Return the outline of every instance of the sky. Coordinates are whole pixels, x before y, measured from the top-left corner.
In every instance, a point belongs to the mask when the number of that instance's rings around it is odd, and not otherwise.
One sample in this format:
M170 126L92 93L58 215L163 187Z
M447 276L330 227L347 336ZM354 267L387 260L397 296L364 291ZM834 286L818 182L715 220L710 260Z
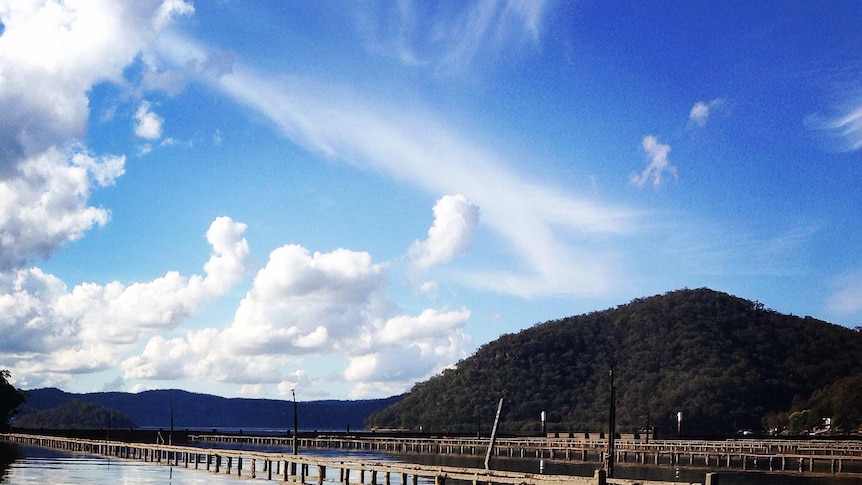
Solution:
M707 287L752 300L783 313L813 317L851 328L862 323L862 3L853 0L816 2L598 1L366 1L0 0L0 363L20 388L58 387L69 392L124 391L171 388L229 396L308 400L378 398L399 394L473 354L482 345L538 323L605 309L676 289Z

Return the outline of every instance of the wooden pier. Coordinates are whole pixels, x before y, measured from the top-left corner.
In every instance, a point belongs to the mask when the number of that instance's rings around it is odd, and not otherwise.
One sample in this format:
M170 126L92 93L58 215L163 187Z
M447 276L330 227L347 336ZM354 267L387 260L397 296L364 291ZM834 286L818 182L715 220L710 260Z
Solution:
M597 470L594 477L579 477L564 475L548 475L469 468L423 465L404 463L363 461L223 448L219 449L188 446L178 446L69 438L24 434L0 434L0 439L21 445L42 447L77 453L86 453L120 459L136 460L153 464L186 468L253 479L273 480L307 485L331 483L343 485L445 485L447 481L472 484L531 485L679 485L681 483L606 478L602 470ZM248 439L245 443L264 443ZM714 478L708 475L706 485Z
M862 474L862 441L837 440L771 440L753 439L731 440L626 440L616 439L615 444L615 459L617 463L703 467L714 469L758 470L777 472ZM487 451L490 440L478 438L450 438L444 437L422 438L374 437L372 433L357 437L342 435L299 437L298 448L329 448L351 450L365 450L409 454L414 453L483 456ZM492 456L601 463L607 459L607 440L583 438L497 438ZM220 435L189 435L191 441L279 446L292 447L292 438L268 436Z

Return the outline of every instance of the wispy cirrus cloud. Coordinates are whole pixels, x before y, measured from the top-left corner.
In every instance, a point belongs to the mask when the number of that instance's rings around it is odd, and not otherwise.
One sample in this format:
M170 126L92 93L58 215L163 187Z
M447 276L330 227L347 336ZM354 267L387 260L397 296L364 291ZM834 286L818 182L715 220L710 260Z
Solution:
M807 120L809 126L815 129L828 134L835 142L833 145L838 151L843 151L847 152L862 149L862 104L850 108L840 115L829 117L825 117L821 115L812 115Z
M332 87L290 77L274 83L240 66L234 66L232 73L213 80L216 88L267 117L289 138L313 151L328 157L382 171L393 177L433 193L462 193L483 210L483 220L509 242L527 269L525 274L490 279L483 275L469 280L488 289L525 296L548 294L591 294L609 287L613 279L611 258L596 257L597 248L590 245L573 245L566 241L565 233L574 232L585 238L627 233L634 227L636 211L597 203L568 194L555 187L534 182L508 168L500 155L457 134L431 115L420 110L403 111L357 99ZM572 264L579 269L574 273L560 265L561 260Z
M833 286L833 292L827 301L827 307L829 311L842 316L862 314L862 270L857 270L841 275L834 279Z
M480 0L443 5L434 5L406 0L393 3L383 7L363 8L357 13L360 31L370 49L400 59L404 64L412 66L426 66L441 74L458 74L469 70L479 59L496 58L501 52L510 52L527 41L533 46L537 46L540 41L543 19L548 9L548 0L508 0L504 1Z

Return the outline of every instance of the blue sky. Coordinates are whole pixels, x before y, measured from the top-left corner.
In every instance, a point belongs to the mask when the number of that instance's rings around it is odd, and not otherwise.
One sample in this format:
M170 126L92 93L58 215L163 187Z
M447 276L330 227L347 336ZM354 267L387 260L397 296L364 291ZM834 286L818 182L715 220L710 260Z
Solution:
M862 5L857 2L571 2L537 1L419 2L57 1L0 1L0 368L9 368L17 385L27 388L55 386L74 392L179 388L228 396L287 397L294 388L299 399L383 397L402 392L471 354L484 343L543 321L599 310L684 287L708 287L757 301L786 314L809 315L851 328L862 324L862 30Z

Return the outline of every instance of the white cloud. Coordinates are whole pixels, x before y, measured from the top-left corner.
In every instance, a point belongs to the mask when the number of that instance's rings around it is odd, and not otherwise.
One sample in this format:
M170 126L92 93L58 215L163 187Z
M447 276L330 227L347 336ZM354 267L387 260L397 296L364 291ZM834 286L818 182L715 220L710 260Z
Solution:
M257 273L252 287L237 309L232 326L226 330L225 340L235 353L243 355L290 353L305 353L315 349L330 348L346 336L354 336L358 327L384 314L388 309L389 301L385 298L386 278L385 265L372 263L369 253L339 249L329 253L311 253L298 245L287 245L273 251L266 266Z
M263 386L260 384L243 384L240 388L238 392L239 395L252 396L257 396L261 394L263 390Z
M156 140L162 137L162 124L164 120L156 114L150 110L150 103L146 101L142 101L139 107L135 114L136 123L135 130L135 135L141 138L152 140Z
M193 5L182 0L164 0L162 4L159 7L153 20L153 26L156 31L161 30L171 23L177 16L188 15L193 14L195 10Z
M553 294L594 295L608 291L617 279L618 266L614 256L592 241L603 240L606 236L631 232L637 212L577 198L550 185L538 184L506 167L504 157L467 141L418 108L404 111L370 103L334 88L292 77L273 82L235 64L231 73L207 80L229 96L266 116L290 139L321 155L381 171L433 193L460 193L482 209L482 221L510 243L512 254L524 269L522 273L472 271L464 276L463 282L480 288L528 297ZM185 44L171 54L176 65L199 64L207 55L203 48ZM568 239L573 236L582 244L572 245Z
M343 357L346 363L344 378L357 388L381 390L393 384L382 382L390 375L405 391L415 380L427 377L464 357L469 346L469 338L462 329L471 314L466 310L452 312L428 309L417 316L398 315L387 295L386 265L373 263L367 253L339 249L329 253L311 253L300 246L286 245L273 251L265 267L258 272L250 289L240 304L230 325L222 330L211 328L187 332L184 338L152 337L142 354L125 359L122 364L125 379L192 379L245 384L278 383L279 392L310 384L311 378L302 368L304 359L310 356ZM407 364L391 355L398 355L411 361Z
M725 104L725 100L722 98L717 98L707 102L699 101L694 104L689 113L688 127L705 127L710 116L716 112L722 110Z
M93 187L110 185L124 172L124 157L95 158L85 152L77 151L66 154L52 148L19 162L16 174L0 181L0 270L7 270L25 265L33 258L47 258L65 242L78 239L93 226L106 224L109 214L107 210L86 205Z
M862 149L862 105L858 105L848 110L842 115L824 119L823 117L817 116L811 116L807 121L810 127L827 132L838 141L835 146L839 151L854 151Z
M12 158L0 161L4 165L53 148L64 151L69 141L84 134L89 110L87 92L95 83L102 81L120 81L124 69L148 44L157 31L150 27L156 15L157 5L150 2L119 3L112 0L95 0L83 2L67 2L15 0L0 3L0 19L5 27L0 43L0 112L5 113L0 122L0 153Z
M416 270L425 270L435 265L448 262L457 256L466 252L471 244L473 233L479 221L479 208L471 203L465 196L459 194L455 196L447 195L438 200L433 209L434 217L433 225L428 231L428 238L424 241L415 241L409 251L411 266Z
M827 308L832 312L844 316L862 313L862 270L851 272L836 278L834 285L834 291L827 301Z
M160 8L170 18L170 13L187 11L176 0L163 7L153 2L120 3L110 0L64 2L52 1L0 1L0 19L5 27L0 39L0 138L0 237L0 271L23 267L36 258L48 258L65 242L81 238L92 227L106 224L109 214L106 209L88 206L93 188L110 185L124 173L124 156L96 156L78 143L86 130L89 108L88 91L97 83L104 81L122 82L124 68L146 49L157 31L151 27ZM142 133L151 136L157 131L145 110L142 114ZM160 20L159 28L167 24Z
M538 46L541 35L541 29L548 2L544 0L509 0L502 2L487 0L479 0L429 8L424 2L403 1L381 8L377 5L372 13L369 8L359 12L360 30L369 49L400 59L405 64L411 66L429 66L442 74L454 74L466 71L477 62L485 62L490 58L499 58L503 52L508 54L507 61L511 60L511 53L527 39L534 46ZM415 20L419 17L423 18L421 22ZM422 30L425 25L432 26Z
M125 285L117 281L102 285L83 282L69 291L61 280L36 268L18 270L0 274L0 332L4 335L0 352L20 358L14 367L21 373L51 373L72 374L100 370L116 362L120 356L142 337L174 328L194 312L200 302L220 296L242 277L248 255L248 244L240 236L245 226L225 218L218 218L207 233L207 238L213 248L213 254L204 267L206 275L183 276L176 272L168 272L164 276L148 282ZM19 357L39 355L39 359Z
M287 376L283 381L279 382L277 386L278 394L284 396L292 396L292 393L296 388L308 386L309 380L307 373L303 370L297 370Z
M662 177L666 172L676 177L677 172L677 168L668 161L668 154L671 149L670 145L660 144L655 136L649 135L643 138L642 142L642 146L648 157L649 162L645 170L640 174L633 174L630 179L631 183L643 187L647 181L652 180L653 186L658 187L662 182Z

